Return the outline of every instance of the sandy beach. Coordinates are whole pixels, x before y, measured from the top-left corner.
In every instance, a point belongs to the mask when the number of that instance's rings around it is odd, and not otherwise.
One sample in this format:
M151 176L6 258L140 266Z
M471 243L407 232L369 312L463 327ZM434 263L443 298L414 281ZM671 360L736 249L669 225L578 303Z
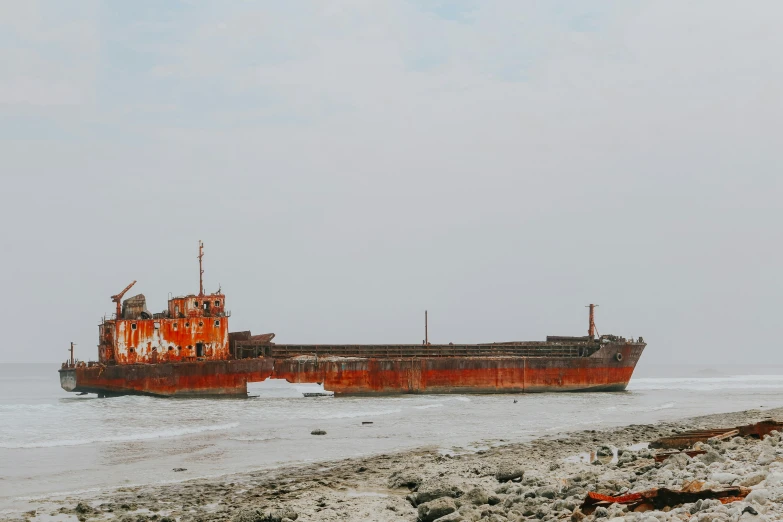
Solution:
M590 430L552 434L526 443L504 444L481 451L445 451L428 448L364 458L343 460L164 485L127 487L94 493L37 499L37 509L6 520L57 521L80 520L137 522L152 521L344 521L437 521L600 520L652 522L666 520L720 520L733 521L780 520L783 516L783 447L777 434L762 441L737 437L705 447L708 453L692 458L682 455L657 464L645 444L657 438L690 429L739 426L767 419L783 419L783 408L704 416L653 425L633 425L599 431ZM675 490L696 479L703 489L742 485L753 489L745 499L724 505L714 499L646 512L628 512L628 508L617 503L586 516L579 508L589 491L612 495L666 486ZM603 446L613 450L603 459L594 456Z

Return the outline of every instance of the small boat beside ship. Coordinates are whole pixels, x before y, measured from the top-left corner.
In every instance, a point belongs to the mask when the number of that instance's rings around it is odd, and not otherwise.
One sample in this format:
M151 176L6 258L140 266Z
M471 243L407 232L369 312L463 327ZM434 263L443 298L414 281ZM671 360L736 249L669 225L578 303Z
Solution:
M145 297L141 294L122 300L135 281L111 298L117 307L113 316L104 318L99 327L97 361L85 362L74 360L72 344L70 359L59 370L61 386L67 391L105 396L135 394L162 396L247 396L247 383L282 378L291 383L316 383L338 396L425 393L515 393L573 391L620 391L626 388L646 344L641 337L636 340L610 335L596 336L594 305L590 305L588 336L577 337L549 336L546 341L508 342L472 344L429 344L427 337L422 344L331 345L274 344L274 334L253 335L248 331L230 332L225 294L220 291L208 294L203 291L203 245L199 243L199 293L170 298L164 312L152 313L147 309Z

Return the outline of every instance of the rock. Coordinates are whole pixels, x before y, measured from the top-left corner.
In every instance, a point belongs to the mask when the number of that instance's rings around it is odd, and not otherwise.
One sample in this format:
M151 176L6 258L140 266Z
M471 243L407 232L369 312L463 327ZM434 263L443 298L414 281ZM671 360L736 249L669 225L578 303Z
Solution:
M707 453L700 455L696 457L698 459L702 462L707 465L717 462L725 462L726 459L722 456L716 451L711 449L707 451Z
M388 487L392 489L404 487L411 489L418 487L422 482L422 477L413 471L403 470L392 473L388 481Z
M776 458L774 453L769 451L763 451L755 462L759 465L765 466L775 462Z
M724 473L714 473L710 475L710 480L714 481L720 484L731 485L740 478L737 474L729 473L722 472Z
M311 431L311 435L326 435L326 431L321 429L318 429Z
M466 493L461 499L463 503L470 503L478 506L486 504L489 504L489 495L482 488L476 487Z
M683 469L690 463L692 459L687 455L683 453L677 453L667 458L664 462L662 467L668 467L676 469Z
M764 481L765 486L769 487L778 485L783 484L783 473L779 472L776 472L768 474Z
M422 504L418 506L418 517L421 522L432 522L439 518L449 514L454 513L457 509L453 499L449 497L442 497Z
M488 497L488 501L487 503L491 506L497 505L501 502L501 498L496 494L489 494Z
M613 457L614 453L611 447L607 446L600 446L596 451L596 456L599 457Z
M179 472L188 471L186 470L188 469L179 467L177 468L173 468L173 471L175 472Z
M290 508L286 507L279 510L273 511L268 514L268 522L282 522L282 520L286 518L295 521L298 517L298 513Z
M290 508L284 508L266 512L256 509L245 509L241 510L232 518L232 522L282 522L285 518L294 521L298 518L298 514Z
M503 503L503 505L507 510L516 504L524 502L525 498L520 495L508 495Z
M439 518L434 522L461 522L466 519L458 512L455 512Z
M746 487L751 487L756 485L760 483L765 480L767 476L767 472L757 472L745 476L740 479L739 485Z
M749 503L753 503L761 505L766 504L769 498L769 494L766 489L760 488L761 489L756 489L750 492L744 500Z
M254 509L242 509L235 514L232 518L232 522L264 522L264 514L260 510Z
M505 464L498 467L496 474L496 479L500 482L507 482L516 479L521 479L524 475L524 470L517 465Z
M636 455L630 451L625 451L618 459L618 466L622 467L623 466L629 464L633 462L637 459Z
M460 497L464 492L457 486L441 479L435 479L423 482L419 487L416 493L411 496L415 499L415 506L443 497L451 497L453 498Z
M93 513L94 509L90 506L81 502L79 502L74 509L75 512L81 514Z
M539 488L535 491L537 496L549 499L553 499L557 496L557 492L555 488L548 486L544 486Z
M599 506L600 507L596 508L593 514L596 519L601 518L606 518L608 515L608 511L605 507Z

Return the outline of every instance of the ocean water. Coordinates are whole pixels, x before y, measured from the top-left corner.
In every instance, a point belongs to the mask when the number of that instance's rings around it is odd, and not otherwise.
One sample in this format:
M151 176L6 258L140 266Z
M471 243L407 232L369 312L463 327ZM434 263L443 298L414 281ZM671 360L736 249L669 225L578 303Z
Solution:
M783 370L776 374L730 374L731 369L704 371L705 377L691 377L700 372L688 371L681 377L660 377L676 373L671 371L647 372L634 377L626 392L602 393L507 395L431 395L367 398L303 398L300 392L314 389L273 382L254 385L251 393L259 397L244 399L164 399L132 396L103 399L66 393L59 387L58 366L49 364L0 364L0 514L34 505L35 499L49 494L96 490L135 484L175 482L194 478L271 468L285 464L321 461L427 446L450 450L460 448L473 449L491 444L524 440L558 431L655 422L694 415L783 406ZM327 436L311 436L313 429L327 430ZM187 468L185 472L174 472L173 468Z

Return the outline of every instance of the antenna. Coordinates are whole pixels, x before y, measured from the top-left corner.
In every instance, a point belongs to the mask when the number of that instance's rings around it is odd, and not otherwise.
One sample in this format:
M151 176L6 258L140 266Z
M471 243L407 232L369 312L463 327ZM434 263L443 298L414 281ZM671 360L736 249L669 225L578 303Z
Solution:
M588 335L590 339L594 339L597 333L597 329L595 324L594 315L594 309L600 305L590 304L587 306L589 309L589 322Z
M200 286L199 291L199 296L204 296L203 283L203 275L204 273L202 261L203 257L203 242L199 239L199 255L198 255L200 275L199 276L199 282Z

